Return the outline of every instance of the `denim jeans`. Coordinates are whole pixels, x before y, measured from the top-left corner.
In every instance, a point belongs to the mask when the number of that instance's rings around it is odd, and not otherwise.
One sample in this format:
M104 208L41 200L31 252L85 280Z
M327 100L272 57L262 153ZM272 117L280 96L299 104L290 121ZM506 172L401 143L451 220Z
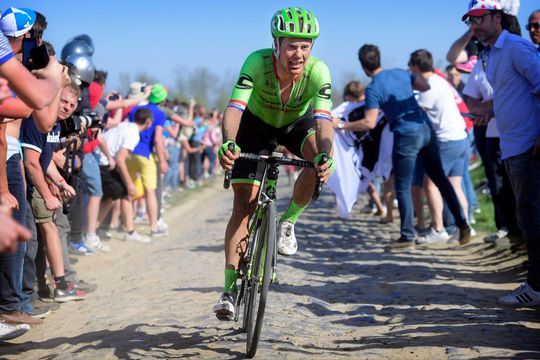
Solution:
M521 231L518 226L515 211L515 198L507 171L501 159L500 141L499 138L488 138L485 136L486 130L486 126L475 126L474 132L476 147L482 160L487 181L494 207L494 216L497 229L506 228L511 235L521 236Z
M401 223L401 239L405 241L414 241L415 237L414 222L414 214L411 190L414 175L415 163L420 160L426 172L438 188L443 198L447 203L456 220L456 224L460 227L466 224L465 218L460 204L454 191L443 170L436 136L433 130L429 124L425 123L413 131L405 132L394 132L394 143L392 157L395 179L395 183L396 197L398 201Z
M464 165L462 184L463 189L468 202L468 209L469 219L472 214L472 210L479 208L478 202L474 188L472 182L469 171L469 163L470 157L473 151L474 141L474 134L472 130L467 131L469 141L469 146L467 156Z
M168 162L168 170L164 177L163 182L164 189L170 189L177 192L179 184L179 161L181 149L178 145L174 144L167 145L167 151L169 155Z
M36 268L35 261L38 248L38 233L34 219L34 218L29 200L27 200L26 209L26 225L33 235L30 240L26 242L26 250L24 258L22 287L23 297L23 311L30 313L32 311L32 307L29 303L37 298L37 292L35 291L36 273Z
M503 160L508 173L516 200L516 213L517 219L527 245L527 250L529 261L527 280L530 286L537 291L540 291L540 157L532 157L532 149L525 153Z
M18 311L22 309L23 296L22 291L22 281L24 257L26 250L26 243L20 242L15 253L0 254L0 312L11 312ZM17 200L19 204L19 208L13 212L13 217L19 224L26 225L25 217L26 215L26 201L24 179L22 173L20 162L21 158L19 154L15 154L7 162L7 175L9 191Z
M213 176L213 172L215 167L216 158L216 154L214 151L213 147L210 146L205 148L202 154L202 161L204 162L205 157L209 159L209 165L208 174Z

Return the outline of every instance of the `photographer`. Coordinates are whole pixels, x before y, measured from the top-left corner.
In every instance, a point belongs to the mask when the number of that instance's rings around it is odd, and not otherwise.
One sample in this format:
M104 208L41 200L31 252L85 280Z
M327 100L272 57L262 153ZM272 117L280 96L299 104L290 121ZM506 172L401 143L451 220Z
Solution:
M37 227L42 239L45 249L45 253L53 274L55 283L54 296L55 301L60 302L84 299L84 295L79 293L74 289L69 289L65 278L62 248L57 227L54 221L54 212L62 206L61 201L75 196L75 191L58 172L51 160L54 152L60 144L60 123L56 123L52 131L47 134L40 132L36 126L34 119L32 117L23 122L21 130L21 140L24 153L24 163L26 171L28 184L28 197ZM43 288L45 271L45 264L36 263L36 273L39 285ZM72 84L63 89L63 97L69 93L76 98L76 89Z
M82 145L81 136L86 132L86 126L90 123L92 118L88 116L82 117L72 116L77 107L80 90L75 86L70 86L63 92L58 113L58 119L62 129L61 134L62 147L53 153L53 162L60 173L67 183L71 183L74 181L73 172L78 170L81 165L81 161L77 154L77 149ZM88 292L94 291L96 287L95 285L78 279L76 271L70 264L68 250L68 238L71 231L71 225L67 216L71 199L63 202L63 208L60 208L55 211L55 223L58 229L63 251L65 279L68 284L72 284L74 288Z
M86 190L89 196L86 212L87 216L86 220L87 228L85 239L85 245L91 249L106 252L110 251L109 246L103 243L96 233L97 225L97 221L101 199L103 195L99 165L99 156L95 150L99 148L108 159L110 169L115 168L115 162L108 149L107 143L103 138L101 134L101 119L92 113L92 122L86 132L87 141L83 144L83 163L81 177L86 186Z

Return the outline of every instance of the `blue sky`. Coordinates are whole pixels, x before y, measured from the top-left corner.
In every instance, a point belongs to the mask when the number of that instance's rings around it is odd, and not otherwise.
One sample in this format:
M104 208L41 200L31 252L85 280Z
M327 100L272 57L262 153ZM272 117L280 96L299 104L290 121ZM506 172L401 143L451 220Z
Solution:
M43 1L15 1L3 1L2 11L8 6L27 7L40 11L47 17L49 25L44 37L54 45L58 52L70 37L83 33L89 34L95 42L96 50L93 58L97 68L109 71L108 89L121 87L120 73L128 73L134 75L143 71L169 86L173 86L176 73L204 66L223 78L235 78L245 58L251 51L272 45L268 22L275 10L288 6L300 6L311 10L318 18L322 33L315 45L312 54L324 60L329 66L336 86L340 88L351 78L364 79L356 57L357 49L364 43L375 43L381 48L384 67L405 67L410 53L420 47L431 51L437 63L445 65L445 55L451 43L467 29L460 19L466 11L468 0L431 1L423 0L393 1L360 0L290 1L273 0L229 1L175 1L156 0L143 2L114 0L74 1L57 0ZM540 6L539 0L521 0L519 19L523 28L529 14Z

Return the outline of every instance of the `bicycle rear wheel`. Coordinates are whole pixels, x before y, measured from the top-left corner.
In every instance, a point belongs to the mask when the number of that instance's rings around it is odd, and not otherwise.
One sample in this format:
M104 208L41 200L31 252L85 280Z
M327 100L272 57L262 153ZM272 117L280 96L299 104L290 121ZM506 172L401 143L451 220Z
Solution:
M274 249L276 244L276 210L274 202L268 202L263 217L263 221L257 241L254 256L254 265L250 284L249 295L245 305L247 308L247 336L246 353L249 358L254 357L257 349L263 322L266 303L269 286L272 279Z

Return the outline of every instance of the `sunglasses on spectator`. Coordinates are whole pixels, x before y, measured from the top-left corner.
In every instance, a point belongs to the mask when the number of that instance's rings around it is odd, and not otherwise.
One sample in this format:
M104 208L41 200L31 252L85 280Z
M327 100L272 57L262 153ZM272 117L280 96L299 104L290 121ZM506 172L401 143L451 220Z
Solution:
M525 26L527 31L531 31L529 30L534 29L536 30L540 29L540 24L539 22L536 22L528 24Z
M480 16L470 16L463 22L468 26L470 26L472 24L481 25L483 22L485 16L488 15L487 13L486 15Z

